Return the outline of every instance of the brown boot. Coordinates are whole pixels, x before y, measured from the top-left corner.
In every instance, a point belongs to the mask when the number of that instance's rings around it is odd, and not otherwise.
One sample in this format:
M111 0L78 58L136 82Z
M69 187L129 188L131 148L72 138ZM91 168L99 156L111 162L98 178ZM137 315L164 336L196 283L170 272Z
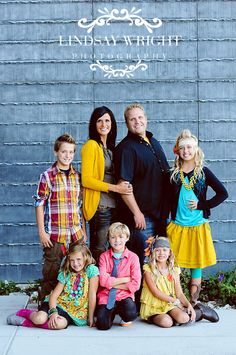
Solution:
M193 306L197 304L197 300L198 300L201 289L201 284L190 284L190 302L192 305ZM194 290L195 288L195 292Z
M217 322L219 321L219 317L215 310L206 305L203 305L202 303L198 303L193 307L196 313L196 322L201 320L203 319L207 320L211 322Z

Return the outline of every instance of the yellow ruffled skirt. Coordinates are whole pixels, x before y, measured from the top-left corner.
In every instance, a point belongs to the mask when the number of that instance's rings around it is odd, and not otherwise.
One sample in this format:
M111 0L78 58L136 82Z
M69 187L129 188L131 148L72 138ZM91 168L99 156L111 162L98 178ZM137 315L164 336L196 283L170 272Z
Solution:
M159 299L154 296L153 295L146 285L143 286L142 292L140 301L141 301L140 315L141 319L147 320L152 316L158 314L165 314L175 308L176 307L172 304L165 301L163 301Z
M212 239L211 233L211 229L209 223L205 223L198 226L193 226L187 227L178 225L172 222L171 221L167 228L167 235L170 242L172 251L173 251L177 262L180 267L187 268L204 268L216 264L216 255Z

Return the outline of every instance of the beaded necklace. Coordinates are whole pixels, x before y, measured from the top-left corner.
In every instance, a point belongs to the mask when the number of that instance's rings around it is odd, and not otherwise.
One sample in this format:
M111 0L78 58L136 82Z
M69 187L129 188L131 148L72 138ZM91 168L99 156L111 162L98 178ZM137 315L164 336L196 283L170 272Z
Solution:
M188 190L189 190L193 189L195 182L196 184L197 178L197 171L195 167L193 175L190 179L189 183L186 182L184 176L184 174L182 168L180 170L180 179L182 183L183 186Z
M72 277L68 286L69 295L68 298L71 302L74 298L74 305L77 306L79 305L79 299L83 294L84 278L82 273L82 276L79 272L75 277Z

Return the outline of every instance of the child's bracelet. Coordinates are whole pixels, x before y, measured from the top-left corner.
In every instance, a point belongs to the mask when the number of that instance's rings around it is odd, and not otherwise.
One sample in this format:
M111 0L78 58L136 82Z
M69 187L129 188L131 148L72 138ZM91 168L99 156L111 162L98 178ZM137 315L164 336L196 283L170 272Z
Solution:
M181 303L179 299L177 299L173 302L172 302L174 306L178 306L177 307L181 305Z
M48 315L49 319L53 314L58 313L58 312L57 308L51 308L50 310L49 308Z

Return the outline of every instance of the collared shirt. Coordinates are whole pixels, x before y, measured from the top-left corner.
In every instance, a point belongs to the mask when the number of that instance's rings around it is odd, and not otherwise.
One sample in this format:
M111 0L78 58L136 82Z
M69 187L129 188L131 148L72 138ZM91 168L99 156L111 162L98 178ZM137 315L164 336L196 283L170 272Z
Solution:
M130 277L130 282L126 283L127 290L119 289L118 287L116 294L116 302L130 297L134 300L134 294L140 287L141 277L141 273L139 260L137 255L129 250L130 249L126 248L122 255L122 259L118 267L118 278L123 277ZM99 261L100 284L98 292L98 304L107 304L109 292L112 287L113 282L116 278L111 275L114 263L113 260L113 252L111 248L105 252L101 254Z
M35 201L35 207L44 206L44 215L45 231L50 234L51 239L57 242L62 243L66 246L72 241L75 241L83 237L82 231L80 183L79 173L71 166L68 176L58 168L56 162L46 171L40 175L40 180L38 186L37 193L34 197Z
M140 209L143 214L157 219L165 215L165 208L164 204L166 191L165 190L166 179L169 179L168 172L169 167L163 150L160 144L153 136L151 132L146 132L150 145L146 140L139 136L128 131L128 134L118 145L115 149L114 161L115 165L115 172L117 181L122 180L128 181L132 184L134 196ZM121 214L122 221L126 222L133 219L131 213L126 205L120 199L120 206L119 210Z

